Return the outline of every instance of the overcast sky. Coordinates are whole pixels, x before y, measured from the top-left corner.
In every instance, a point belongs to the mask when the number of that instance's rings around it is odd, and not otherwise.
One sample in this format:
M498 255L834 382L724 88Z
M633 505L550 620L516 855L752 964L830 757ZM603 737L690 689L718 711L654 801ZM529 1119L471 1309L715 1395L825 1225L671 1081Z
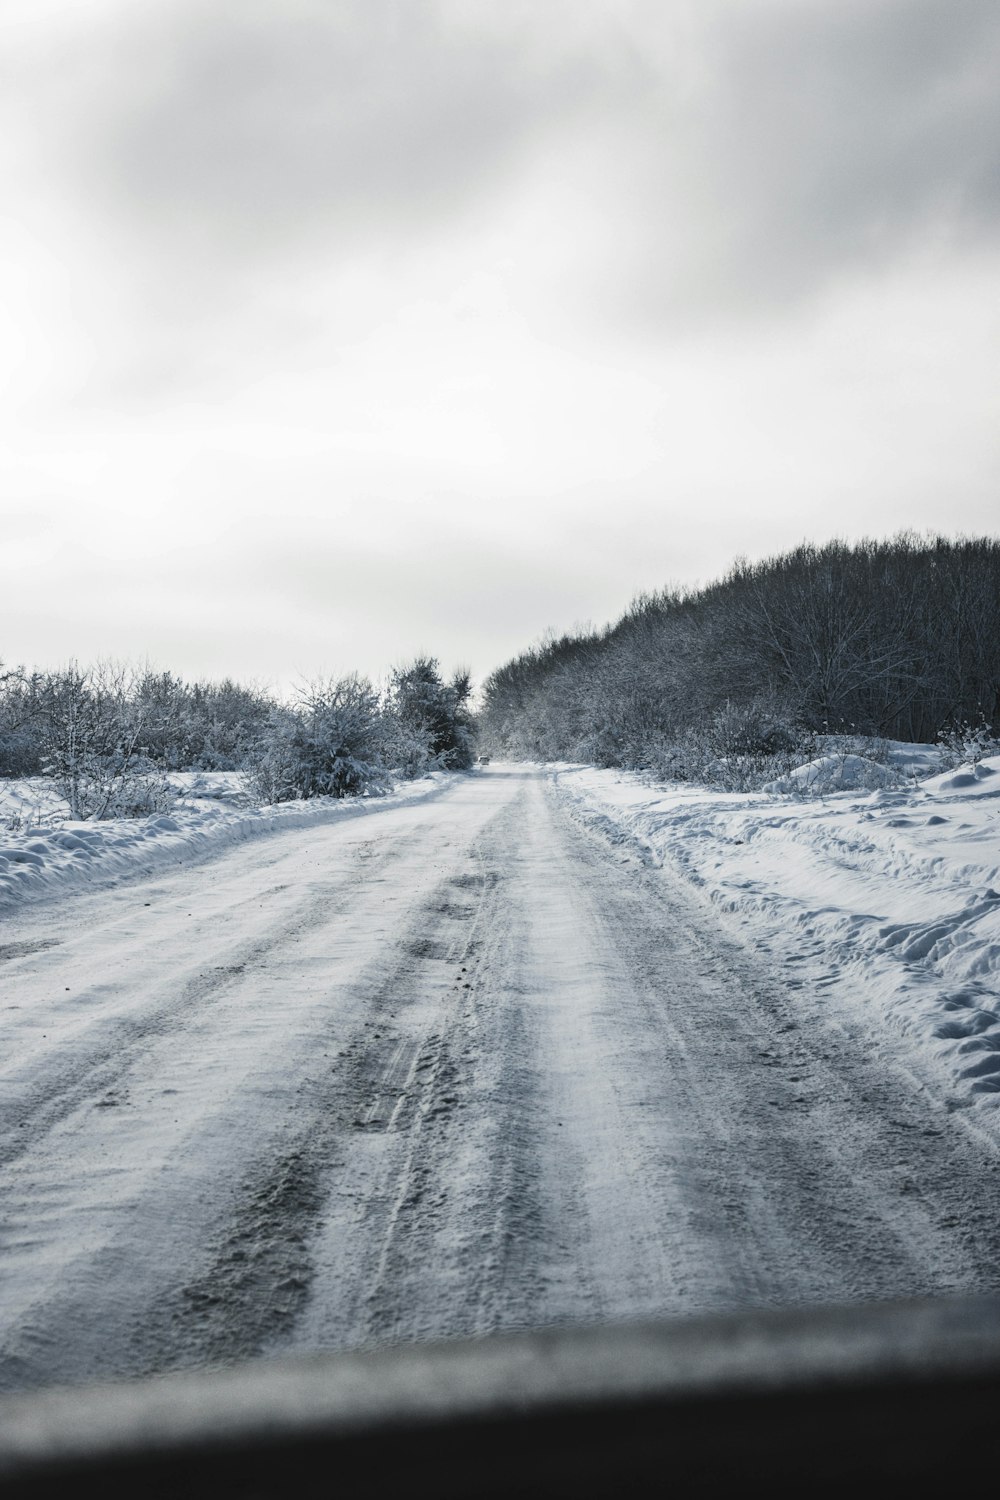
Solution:
M617 616L637 590L716 577L734 559L837 535L998 530L1000 290L1000 7L992 0L136 0L0 0L0 256L4 270L0 336L0 659L42 666L106 656L144 659L189 677L233 675L285 685L324 672L381 671L421 650L482 675L544 632Z

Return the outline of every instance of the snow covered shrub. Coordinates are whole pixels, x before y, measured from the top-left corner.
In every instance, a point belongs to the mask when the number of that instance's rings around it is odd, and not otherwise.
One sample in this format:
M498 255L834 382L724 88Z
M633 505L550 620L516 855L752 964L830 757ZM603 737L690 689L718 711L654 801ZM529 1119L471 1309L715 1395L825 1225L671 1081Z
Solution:
M984 715L980 714L978 722L954 721L939 732L936 742L941 761L942 770L954 769L960 765L977 764L986 757L1000 754L1000 740L993 733Z
M820 797L842 791L872 791L903 787L912 784L912 778L894 762L892 745L884 737L855 734L824 734L815 737L811 758L794 766L765 785L762 789L773 794L800 797Z
M699 737L680 732L672 736L666 734L650 740L647 749L647 769L662 780L698 783L704 780L705 767L715 759Z
M27 777L39 774L41 769L41 753L37 738L31 731L31 727L23 725L6 726L0 724L0 776L13 777Z
M800 727L785 709L765 698L745 704L725 703L695 725L689 725L671 738L664 737L650 746L649 766L664 778L697 783L737 792L759 790L815 754L815 740L811 732Z
M132 674L128 668L108 662L83 671L73 662L62 671L46 674L36 680L36 714L43 754L42 769L68 803L71 819L80 820L143 816L166 810L175 797L162 771L148 755L144 741L145 720L134 699Z
M293 740L299 722L291 710L276 708L269 722L258 734L250 748L245 752L242 773L246 793L254 803L267 806L295 799L301 795L298 786L296 757L293 748Z
M2 798L0 798L0 831L11 833L19 833L26 825L24 817L20 810L7 806Z
M292 708L274 713L270 724L247 757L245 769L248 788L255 798L269 803L320 796L342 797L386 791L392 783L385 761L385 721L377 691L367 679L352 675L309 685Z
M611 726L604 726L585 737L573 746L570 759L603 768L627 767L635 759L628 754L624 733Z
M305 693L300 704L300 725L292 741L301 796L324 795L336 797L386 790L391 783L384 760L384 725L378 693L368 680L354 674L337 680L314 684Z
M469 706L472 687L470 673L458 671L448 684L442 679L436 659L420 657L409 666L393 672L386 705L390 738L389 752L392 764L405 776L412 777L433 769L463 770L471 767L474 758L475 730Z
M444 769L442 758L433 752L431 734L427 731L414 724L402 722L390 711L386 721L386 756L394 774L406 780L412 780L433 770Z
M82 815L94 818L139 818L169 811L176 801L176 793L159 767L143 757L132 762L117 775L113 787L107 789L106 780L110 767L104 766L101 784L93 784L89 799L85 797L85 804L93 810Z
M843 791L872 791L898 787L905 784L905 779L897 768L849 751L840 752L822 756L796 767L786 774L767 783L762 789L772 794L799 797L820 797Z
M37 680L20 669L5 670L0 662L0 776L15 777L33 776L40 773L42 753L36 716L35 687Z

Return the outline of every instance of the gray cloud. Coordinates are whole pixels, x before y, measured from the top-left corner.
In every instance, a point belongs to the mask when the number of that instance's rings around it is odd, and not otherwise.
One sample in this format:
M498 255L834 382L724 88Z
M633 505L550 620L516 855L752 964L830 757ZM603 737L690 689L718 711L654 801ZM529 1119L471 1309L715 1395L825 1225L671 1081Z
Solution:
M199 0L163 0L157 5L115 8L90 27L79 25L71 43L20 58L20 72L7 67L9 134L69 227L60 251L76 286L74 306L97 352L82 401L113 406L154 403L185 387L210 391L288 358L325 335L301 287L318 277L327 295L344 269L358 266L391 283L421 244L446 243L465 214L491 202L551 133L639 87L645 71L630 37L619 27L598 46L561 0L539 25L530 7L477 11L449 0L246 0L207 6ZM550 22L557 9L570 23L561 42ZM109 276L92 295L97 255ZM74 226L91 250L89 262L80 257Z
M637 229L638 203L632 204L633 310L638 316L725 313L758 303L767 311L816 292L844 270L886 262L930 235L954 248L996 233L1000 219L1000 12L990 0L827 0L813 4L786 1L768 6L715 7L715 25L707 29L700 82L682 105L662 97L640 171L628 179L649 205L644 223Z
M392 278L395 260L429 237L445 240L468 209L497 226L501 195L528 163L552 182L552 202L570 201L570 223L536 205L538 266L521 220L517 245L519 292L538 310L589 325L595 316L652 330L793 308L855 268L884 264L928 238L959 248L993 238L1000 218L1000 14L994 0L708 0L697 6L637 0L582 7L574 0L478 7L455 0L251 0L229 5L174 0L147 8L125 7L41 69L27 75L38 99L43 174L103 232L136 323L108 353L120 372L112 399L153 399L188 380L222 380L285 343L315 338L282 291L300 275L334 278L345 264L366 258Z
M87 179L108 194L114 208L148 232L170 235L201 255L250 258L320 236L333 254L356 234L411 233L433 226L490 189L513 158L549 124L591 100L606 86L601 61L570 47L539 59L517 35L455 27L435 4L414 5L408 0L247 0L235 7L177 4L154 21L133 25L119 37L106 100L82 138ZM137 90L121 80L143 79Z

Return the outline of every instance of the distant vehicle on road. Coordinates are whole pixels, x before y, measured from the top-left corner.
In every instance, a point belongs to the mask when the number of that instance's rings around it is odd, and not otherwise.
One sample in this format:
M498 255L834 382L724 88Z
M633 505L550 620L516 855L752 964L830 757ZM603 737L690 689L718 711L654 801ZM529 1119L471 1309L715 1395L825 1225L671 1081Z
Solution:
M478 764L484 766L490 763L490 754L483 754L478 757Z

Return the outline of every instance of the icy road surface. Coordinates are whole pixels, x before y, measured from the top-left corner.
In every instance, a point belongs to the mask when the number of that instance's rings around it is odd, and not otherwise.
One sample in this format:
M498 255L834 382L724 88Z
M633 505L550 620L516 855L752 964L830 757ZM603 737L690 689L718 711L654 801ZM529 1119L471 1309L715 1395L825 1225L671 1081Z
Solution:
M684 1314L762 1304L1000 1290L1000 1179L996 1150L864 1034L802 990L792 991L722 929L707 900L581 822L547 776L526 767L496 766L430 800L284 833L167 874L25 910L0 935L0 1198L0 1387L13 1389L278 1354L568 1322Z

